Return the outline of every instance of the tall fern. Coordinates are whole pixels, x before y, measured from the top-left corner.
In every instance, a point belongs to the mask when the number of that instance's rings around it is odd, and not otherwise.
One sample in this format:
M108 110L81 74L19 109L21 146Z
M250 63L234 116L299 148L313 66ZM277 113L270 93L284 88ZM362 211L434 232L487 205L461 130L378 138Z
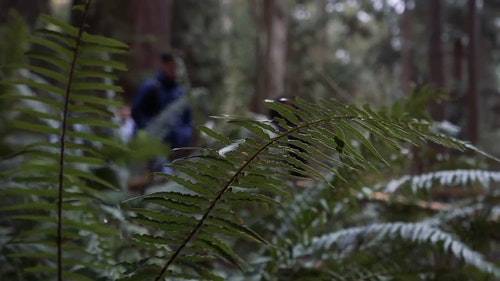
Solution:
M405 142L418 145L429 141L459 149L465 149L465 144L432 132L430 124L400 114L376 113L367 106L361 108L345 105L332 100L314 104L295 99L286 104L269 102L268 106L284 117L275 120L279 126L267 121L258 121L237 117L225 117L228 122L246 129L254 135L244 139L231 140L205 127L200 127L201 131L219 141L220 147L200 149L198 154L186 159L182 159L171 165L179 174L169 177L183 187L185 192L158 192L138 198L149 207L131 209L137 222L154 229L151 233L136 235L135 239L141 245L155 251L148 267L125 280L137 280L155 275L155 280L160 280L166 276L196 278L196 273L205 272L210 268L203 268L201 260L220 258L243 270L245 266L236 253L227 244L231 236L245 236L259 243L269 243L246 227L242 219L235 210L237 202L259 202L265 205L276 203L274 194L286 194L285 181L293 174L317 177L331 183L324 175L328 172L338 178L344 178L346 173L371 169L375 170L380 163L387 163L370 139L370 135L375 135L383 140L382 144L392 149L400 149Z
M2 193L10 199L7 205L1 207L2 211L9 214L15 227L4 249L14 264L18 259L24 267L17 273L17 277L34 275L44 279L71 280L94 280L105 272L112 272L106 256L97 257L88 248L93 237L107 237L118 234L111 227L100 225L101 211L98 203L102 194L93 182L112 189L116 188L92 173L93 168L104 166L106 162L101 153L110 147L125 149L104 135L114 126L109 121L114 115L111 109L120 103L105 98L104 91L120 91L120 87L103 83L102 78L117 79L110 69L125 70L124 64L116 61L103 59L108 54L126 52L127 46L117 41L85 32L85 20L91 0L87 0L83 5L73 7L83 13L83 20L77 28L45 15L40 17L45 26L31 38L31 43L39 46L38 51L27 54L33 63L21 66L42 78L36 80L26 79L6 82L12 85L23 85L31 88L35 94L21 95L17 93L4 94L0 97L13 104L11 111L17 111L11 124L19 131L29 131L39 135L37 141L25 146L21 152L7 158L22 160L20 164L2 172ZM31 101L28 107L21 105L23 100Z

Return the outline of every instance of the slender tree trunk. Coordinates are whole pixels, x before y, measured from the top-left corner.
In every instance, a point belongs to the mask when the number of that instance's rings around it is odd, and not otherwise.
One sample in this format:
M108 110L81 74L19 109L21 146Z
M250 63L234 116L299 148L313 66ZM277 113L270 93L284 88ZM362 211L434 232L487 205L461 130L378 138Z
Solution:
M479 139L479 124L478 107L477 62L477 32L478 28L476 0L469 0L468 3L468 28L467 28L469 40L468 41L468 50L467 57L468 65L467 69L468 75L468 88L466 102L467 100L467 131L469 139L475 145Z
M444 1L438 0L429 0L426 2L427 6L427 15L428 27L430 34L428 49L428 65L429 69L428 74L428 83L435 91L443 91L445 86L444 67L444 60L442 42L443 16L443 9ZM436 159L435 154L443 152L444 150L442 146L432 145L425 149L414 147L412 151L414 158L411 164L410 169L412 174L419 174L424 172ZM436 99L430 102L428 106L431 117L437 121L443 121L445 118L445 106Z
M401 63L402 71L401 75L402 81L402 88L405 94L409 92L413 76L412 69L413 62L412 61L412 44L411 40L412 36L412 29L411 23L412 13L409 6L409 0L405 0L405 9L402 18L401 26L402 34Z
M264 109L263 100L267 98L275 98L284 95L284 91L286 68L287 30L288 21L287 0L255 0L256 14L258 29L256 55L257 59L256 92L251 104L251 109L255 112L263 113Z
M168 51L171 47L172 8L173 0L132 0L130 6L130 15L135 39L131 44L131 52L134 58L134 70L145 71L153 69L157 67L159 61L158 57L161 52Z
M263 11L262 4L262 0L253 0L251 6L253 18L256 27L255 42L255 63L254 86L254 92L253 96L250 101L250 110L254 112L258 112L261 102L264 96L264 85L263 81L261 81L264 77L260 73L264 67L265 55L265 42L263 36L265 32L265 24L263 20L262 11Z
M323 25L322 24L318 33L318 45L316 49L315 63L318 70L321 70L325 61L327 60L328 46L328 22L327 17L328 17L326 9L327 8L328 0L318 0L318 6L319 16Z
M449 113L449 121L455 124L460 124L464 113L462 97L463 87L462 88L463 82L462 72L463 70L463 44L461 38L456 38L453 45L453 53L451 75L453 78L453 88L451 94L450 93L452 107Z
M460 38L456 38L454 42L453 51L453 65L452 74L454 79L457 84L460 84L462 80L462 64L463 50L462 41Z
M429 27L431 33L429 43L429 84L437 90L444 90L445 85L444 68L444 60L442 42L443 18L443 9L444 1L436 0L428 0ZM432 118L438 121L444 120L446 115L444 105L436 101L432 101L429 106Z
M233 28L233 20L231 16L231 0L221 0L220 7L221 5L221 21L222 29L224 34L230 34L230 33ZM225 62L230 60L232 56L231 51L231 43L226 41L221 44L221 50L222 48L221 54L223 57Z

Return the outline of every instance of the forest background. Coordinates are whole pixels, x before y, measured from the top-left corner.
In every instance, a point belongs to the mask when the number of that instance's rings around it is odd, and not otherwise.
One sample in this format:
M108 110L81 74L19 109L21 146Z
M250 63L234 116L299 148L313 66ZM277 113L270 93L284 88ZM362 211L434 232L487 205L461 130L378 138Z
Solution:
M110 97L129 105L140 83L156 71L159 53L170 50L178 55L182 66L182 81L188 86L196 124L218 129L225 135L238 138L245 134L210 117L226 114L261 120L269 114L263 100L285 96L298 97L312 103L334 98L345 104L368 105L376 110L382 110L419 93L435 96L432 101L417 109L428 113L442 131L454 137L470 142L490 155L499 155L500 113L499 75L500 71L500 2L495 0L401 1L259 0L126 0L122 1L93 1L86 20L89 33L107 36L127 43L129 52L115 56L126 64L128 71L120 72L116 84L123 88L124 92ZM453 234L454 241L465 241L457 251L451 251L452 258L433 253L422 261L422 271L410 272L412 251L405 247L382 261L358 253L337 253L320 261L309 259L310 251L300 257L275 258L278 254L264 250L245 256L250 246L238 240L227 240L229 245L238 245L236 252L255 266L249 276L261 280L283 277L285 281L341 275L347 280L360 272L366 275L420 280L420 276L426 280L471 280L479 276L493 280L490 262L498 264L498 177L498 163L475 155L426 147L419 150L412 149L389 155L392 165L380 173L366 174L364 185L388 182L399 177L399 183L409 182L407 176L432 175L412 185L412 189L426 188L425 181L438 180L438 190L415 191L419 197L405 196L374 192L369 196L359 187L354 194L325 195L317 183L307 183L317 189L307 196L298 186L292 201L284 200L282 209L274 219L266 213L269 225L259 225L255 216L256 210L250 207L239 210L247 223L260 230L265 238L286 248L300 241L312 247L314 239L327 232L351 229L344 235L358 233L352 227L375 221L382 228L389 222L422 222L439 215L445 216L446 227L440 226ZM29 38L41 24L37 16L44 13L65 22L77 25L82 19L69 8L80 1L18 0L1 0L0 7L0 62L2 66L23 61L29 48ZM24 264L24 257L18 257L19 247L1 246L6 253L0 271L5 276L44 276L36 270L18 271L16 264ZM96 174L126 189L123 178L136 171L125 169L105 169ZM2 155L34 140L18 134L3 136ZM310 217L326 216L328 221L337 217L350 217L329 228L308 229L303 220L315 222ZM114 254L126 252L136 261L146 257L148 253L137 253L131 245L102 245L98 247L111 248ZM3 245L15 237L10 215L2 216ZM226 278L240 276L227 263L214 263L210 269ZM123 276L123 267L112 270L76 271L83 276L102 276L105 271L111 278ZM213 144L199 131L193 146L209 146ZM140 155L131 153L127 160L111 154L118 163L130 165ZM126 235L136 231L134 224L119 224ZM451 272L457 264L473 265L476 269ZM366 250L360 241L343 241L354 248ZM397 239L408 239L401 225L391 225L402 234ZM1 68L2 78L13 76L10 68ZM101 258L110 264L125 261L107 256ZM119 218L120 208L111 209L108 217ZM281 228L274 225L280 217L289 220ZM414 224L404 226L425 236L426 230L416 230ZM287 207L297 212L294 218L286 217ZM421 240L434 242L434 231ZM467 246L483 255L479 257L469 254ZM470 207L467 214L455 214L464 206ZM1 102L2 112L8 112L9 103ZM294 234L286 238L276 235L280 231ZM469 224L455 224L463 215ZM342 268L335 272L327 269L333 264ZM113 194L113 200L123 199L124 194ZM20 229L30 231L34 225L23 225ZM421 238L412 237L410 244ZM453 188L439 189L449 184ZM351 205L355 197L358 204Z
M187 81L200 102L198 121L202 122L212 115L251 111L255 113L267 113L262 100L286 96L302 97L311 100L333 97L358 104L368 103L376 107L387 105L406 95L413 89L432 83L447 95L443 101L432 106L432 117L439 121L446 120L460 127L460 136L475 143L481 142L483 148L493 152L498 131L498 30L500 21L497 15L500 4L496 1L482 1L472 4L468 1L295 1L153 1L96 1L92 6L89 18L89 32L112 37L128 44L131 51L125 55L129 71L121 76L119 83L124 89L123 100L128 105L135 95L138 84L145 79L152 76L158 66L157 56L160 52L172 51L178 54L184 63ZM2 26L14 20L13 10L24 19L31 31L36 27L38 13L46 13L69 22L77 22L70 12L71 1L6 1L2 2L0 18ZM2 56L8 56L8 49Z

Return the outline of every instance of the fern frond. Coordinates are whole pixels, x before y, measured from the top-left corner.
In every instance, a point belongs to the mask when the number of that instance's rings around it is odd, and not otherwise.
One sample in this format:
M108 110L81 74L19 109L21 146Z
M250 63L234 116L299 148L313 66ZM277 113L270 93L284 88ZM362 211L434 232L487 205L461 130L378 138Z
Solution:
M27 265L23 274L33 274L46 279L58 279L91 280L110 269L104 257L92 257L85 246L89 237L116 235L116 230L106 225L102 226L98 221L101 216L98 205L100 192L95 186L117 189L113 185L94 174L91 170L107 165L100 151L111 147L125 149L122 145L103 136L100 132L117 128L108 121L114 107L121 104L102 96L105 91L121 91L120 87L104 83L101 78L117 79L110 71L114 69L125 70L123 63L104 58L111 53L122 53L127 50L125 45L114 40L88 34L84 29L85 23L75 27L43 14L40 18L46 27L39 30L37 35L31 38L32 44L41 46L43 51L31 51L26 54L35 62L42 63L45 67L30 65L22 68L23 79L6 82L22 90L23 94L10 94L1 96L16 105L10 109L14 118L12 126L19 131L32 133L36 140L24 147L21 152L11 156L10 160L18 160L19 164L2 173L17 187L4 190L11 200L8 206L2 206L12 219L27 221L26 229L15 234L7 248L16 251L16 243L33 243L32 251L38 245L50 245L49 254L40 256L38 252L16 252L16 257L37 262L30 269ZM85 1L83 8L83 21L91 1ZM86 266L91 277L78 271L80 266ZM71 259L78 256L82 259Z
M440 251L439 246L445 252L466 264L471 265L484 272L497 277L500 276L500 269L493 264L487 261L478 253L474 251L451 235L439 229L424 223L407 223L398 222L394 223L381 223L364 226L349 228L327 234L314 238L311 244L306 246L298 246L294 248L294 256L313 256L317 258L324 257L341 258L347 255L349 252L366 250L373 247L381 247L387 240L392 244L394 240L388 240L385 238L399 238L405 241L421 245L426 244L434 246L435 251ZM330 253L330 251L336 251L331 248L335 248L340 252L334 253ZM390 247L393 245L384 245Z
M234 207L232 203L236 197L248 202L257 202L268 204L275 201L266 194L284 193L285 179L290 177L291 172L301 177L313 177L321 179L327 183L333 183L323 175L330 173L339 178L343 176L339 171L354 171L368 168L375 169L379 163L387 163L377 147L372 144L369 135L374 134L382 138L389 149L399 149L404 142L419 144L432 141L458 149L466 149L463 144L445 136L433 133L428 123L402 116L382 114L375 112L368 107L360 108L353 106L347 106L333 100L313 104L300 100L294 100L287 104L271 102L267 105L282 117L272 121L257 121L240 117L225 117L229 123L248 130L252 136L244 139L231 140L203 126L202 132L222 142L222 147L203 150L203 156L181 159L171 165L179 174L170 178L189 190L189 196L180 196L174 193L163 193L159 196L152 194L143 198L143 202L150 202L160 206L164 212L197 218L197 225L176 243L172 250L168 249L164 252L166 261L161 271L155 278L159 281L171 267L176 267L176 261L182 258L184 251L193 254L192 244L196 245L200 234L217 248L204 249L238 267L239 263L225 245L229 237L235 235L243 236L249 233L241 233L238 228L244 227L244 223L230 212L223 212ZM233 223L222 228L212 227L213 221L222 219ZM175 221L165 221L158 218L147 216L147 221L159 223L175 223ZM203 236L206 227L210 229L210 236ZM171 241L171 234L163 233L164 237ZM261 238L251 235L256 241L265 242ZM159 237L145 236L152 239Z
M460 187L474 186L474 184L479 183L484 188L489 190L491 183L500 182L500 172L480 170L471 170L457 169L459 170L438 171L414 176L406 175L398 179L393 180L386 184L377 187L374 189L389 193L393 193L402 188L407 187L411 189L411 191L416 192L420 190L430 190L433 186L450 187L462 186Z

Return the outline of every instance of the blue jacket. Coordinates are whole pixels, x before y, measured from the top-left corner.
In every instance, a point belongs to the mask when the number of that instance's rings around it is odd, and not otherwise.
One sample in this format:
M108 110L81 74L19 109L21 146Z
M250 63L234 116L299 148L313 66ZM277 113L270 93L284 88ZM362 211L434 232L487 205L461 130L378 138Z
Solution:
M143 129L147 127L151 120L157 116L172 103L185 94L185 88L176 81L171 80L163 74L160 70L155 79L149 79L140 86L132 106L132 117L136 125L136 129ZM163 136L163 140L169 144L171 148L176 148L188 146L191 141L193 133L192 122L192 110L187 104L172 124L172 128L168 128L166 135Z

